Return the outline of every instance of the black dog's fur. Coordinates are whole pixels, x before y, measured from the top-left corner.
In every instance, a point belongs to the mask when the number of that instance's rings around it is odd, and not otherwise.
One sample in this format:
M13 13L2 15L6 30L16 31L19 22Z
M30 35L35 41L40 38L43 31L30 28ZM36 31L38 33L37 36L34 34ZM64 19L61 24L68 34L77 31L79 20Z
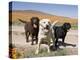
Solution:
M24 27L25 29L26 41L27 42L29 42L29 35L33 36L32 37L32 41L31 45L35 44L34 43L35 40L37 45L38 41L38 37L39 27L39 18L37 17L32 17L30 22L27 22L20 19L18 20L20 21L26 24L25 25ZM33 25L35 24L37 26L36 29Z
M61 38L62 39L62 43L64 43L65 37L68 31L71 27L71 24L69 23L65 23L61 26L54 26L53 28L54 30L55 40L56 38L55 43L55 47L57 48L58 47L57 42L58 44L58 39Z

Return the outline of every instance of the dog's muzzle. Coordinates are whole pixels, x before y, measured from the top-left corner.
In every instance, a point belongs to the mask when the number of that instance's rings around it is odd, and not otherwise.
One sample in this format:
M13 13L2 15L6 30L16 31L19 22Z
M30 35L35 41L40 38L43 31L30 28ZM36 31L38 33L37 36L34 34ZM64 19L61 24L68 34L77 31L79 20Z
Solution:
M67 32L68 32L72 29L68 29Z
M47 24L45 29L49 30L49 24L48 26Z
M45 32L49 32L49 26L47 24L45 28L44 27Z

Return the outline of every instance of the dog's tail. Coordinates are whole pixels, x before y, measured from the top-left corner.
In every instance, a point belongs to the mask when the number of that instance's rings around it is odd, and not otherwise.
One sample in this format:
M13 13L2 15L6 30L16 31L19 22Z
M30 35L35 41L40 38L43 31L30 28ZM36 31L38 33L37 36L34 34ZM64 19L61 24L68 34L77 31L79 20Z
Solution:
M22 21L24 20L18 18L18 20L22 22L22 23L26 23L26 21Z
M51 27L52 33L53 33L56 27L57 26L55 26L58 21L58 20L54 22L53 22ZM54 29L54 30L53 31L53 29Z
M56 21L52 23L52 27L55 26L58 21L59 20Z

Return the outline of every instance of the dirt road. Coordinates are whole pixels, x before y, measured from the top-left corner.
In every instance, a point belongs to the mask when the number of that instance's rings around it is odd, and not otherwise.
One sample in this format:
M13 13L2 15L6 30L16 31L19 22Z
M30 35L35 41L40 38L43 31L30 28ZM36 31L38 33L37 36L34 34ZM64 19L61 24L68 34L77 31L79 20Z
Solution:
M12 40L14 44L25 45L30 43L26 43L26 41L24 31L24 27L22 26L12 26L12 32L13 30L12 35ZM70 30L67 34L65 41L67 44L71 44L76 45L77 48L78 42L78 30ZM68 46L66 47L74 47L70 45Z

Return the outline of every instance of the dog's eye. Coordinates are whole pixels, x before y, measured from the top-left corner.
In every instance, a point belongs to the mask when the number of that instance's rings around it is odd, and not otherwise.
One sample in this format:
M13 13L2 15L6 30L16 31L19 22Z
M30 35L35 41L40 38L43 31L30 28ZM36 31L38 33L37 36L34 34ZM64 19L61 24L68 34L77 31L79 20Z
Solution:
M50 24L50 22L47 23Z

